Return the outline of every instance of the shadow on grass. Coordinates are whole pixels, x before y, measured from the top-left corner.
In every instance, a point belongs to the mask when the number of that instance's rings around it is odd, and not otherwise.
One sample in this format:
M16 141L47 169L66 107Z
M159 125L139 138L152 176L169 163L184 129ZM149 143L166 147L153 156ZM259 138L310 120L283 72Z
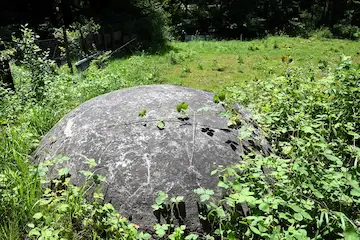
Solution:
M168 43L154 45L150 47L143 47L141 43L136 43L134 44L129 46L113 54L111 58L112 60L121 59L125 59L135 55L141 55L145 54L148 55L157 55L161 56L165 55L171 51L178 52L181 50L177 48L173 46L172 46Z

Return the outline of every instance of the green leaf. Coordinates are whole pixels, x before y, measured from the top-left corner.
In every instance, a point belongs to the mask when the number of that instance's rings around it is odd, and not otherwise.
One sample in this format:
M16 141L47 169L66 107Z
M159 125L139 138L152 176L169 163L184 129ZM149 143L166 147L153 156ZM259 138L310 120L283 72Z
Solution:
M157 203L155 204L162 205L168 197L168 194L165 193L161 191L158 193L158 195L155 201Z
M159 238L160 236L160 238L164 236L169 227L169 224L165 224L159 225L161 224L155 224L154 227L156 233Z
M225 100L226 96L224 92L220 92L218 96L219 100L223 102Z
M141 239L146 240L151 239L151 235L148 233L146 233L140 232L137 237L137 239Z
M325 155L325 157L329 160L333 162L335 162L341 165L342 165L342 161L337 157L332 155Z
M147 112L147 111L148 110L144 109L140 111L138 115L140 117L145 117Z
M183 102L182 102L176 106L176 108L179 113L182 112L186 112L186 111L188 108L188 104L187 104Z
M195 240L199 238L199 236L195 234L190 234L184 238L186 239L184 240Z
M360 235L357 232L352 226L351 228L347 228L344 232L344 239L347 240L356 240L360 239Z
M304 211L305 211L305 210L294 204L289 205L290 209L291 208L296 212L300 213Z
M156 126L159 128L157 129L163 130L165 126L165 122L161 120L162 121L158 121L156 124Z
M293 216L295 220L300 221L304 220L303 219L303 215L299 213L295 213Z
M30 228L35 228L35 225L33 223L29 223L26 225Z
M222 207L218 207L216 210L217 214L217 216L221 218L225 218L226 216L225 212Z
M306 212L304 211L300 213L303 217L309 220L312 220L312 217Z
M324 195L320 193L320 192L315 189L314 188L313 193L317 198L322 198L320 199L324 198Z
M350 193L352 196L360 197L360 193L359 189L352 189Z
M163 208L162 205L154 204L150 207L152 207L153 211L156 211Z
M37 212L39 213L35 213L33 216L33 218L37 220L41 218L43 215L41 212Z
M251 231L258 235L261 235L261 232L255 227L250 225L249 228L250 226Z
M66 212L70 206L68 205L70 204L60 204L58 208L59 212Z
M314 133L313 129L309 126L304 126L303 128L302 126L302 131L304 131L306 133Z
M90 171L86 171L82 170L79 172L84 175L86 177L92 176L94 174Z
M230 187L222 181L219 181L218 183L218 187L222 188L227 189Z
M91 159L86 159L88 160L84 162L89 165L90 168L97 166L97 164L95 160L96 159L89 158Z
M40 236L41 234L37 229L33 229L29 232L28 236L29 234L29 237L36 236Z
M266 213L270 212L270 205L268 203L262 202L264 203L259 204L259 209L264 212L268 212Z
M174 203L179 203L183 201L184 199L184 197L182 196L178 196L175 198L176 197L172 197L170 201Z
M64 176L68 174L69 172L69 168L62 168L58 170L58 175L60 176Z

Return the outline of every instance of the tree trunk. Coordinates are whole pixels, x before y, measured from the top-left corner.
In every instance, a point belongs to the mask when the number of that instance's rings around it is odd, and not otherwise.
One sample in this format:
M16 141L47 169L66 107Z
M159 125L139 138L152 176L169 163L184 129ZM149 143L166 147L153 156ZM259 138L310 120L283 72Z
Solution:
M5 60L6 61L0 61L0 80L5 86L6 87L14 91L15 91L15 88L13 79L10 68L9 61Z
M89 55L89 54L87 42L83 35L83 33L81 29L81 27L79 27L80 36L81 40L81 46L83 51L86 57L87 56Z
M71 75L73 72L73 68L71 62L70 54L69 50L68 41L66 30L65 24L63 27L63 32L64 44L66 56L67 64L70 69Z

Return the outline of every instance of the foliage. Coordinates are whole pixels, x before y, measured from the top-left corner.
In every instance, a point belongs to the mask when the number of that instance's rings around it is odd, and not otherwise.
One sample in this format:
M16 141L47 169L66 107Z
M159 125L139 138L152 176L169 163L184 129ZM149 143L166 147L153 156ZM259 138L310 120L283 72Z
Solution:
M12 64L12 72L17 86L16 93L0 88L0 239L21 239L31 231L34 239L39 234L91 239L93 235L103 239L105 229L114 236L123 228L122 236L134 236L145 239L150 236L138 232L135 225L129 223L115 212L110 205L102 203L100 192L88 190L83 198L84 186L72 186L65 177L61 182L67 189L49 190L49 186L43 184L47 166L43 165L36 167L32 164L30 156L44 134L65 114L86 100L117 89L131 86L164 82L179 84L177 77L183 65L191 68L184 81L185 85L215 91L215 100L224 105L232 100L242 103L252 110L255 119L273 145L273 154L266 157L249 152L237 166L217 170L220 177L219 186L226 194L220 203L211 201L214 190L200 188L197 192L204 206L203 219L208 218L213 226L211 235L203 236L189 233L180 225L176 228L169 225L165 235L174 239L210 239L221 238L236 239L240 233L243 238L276 238L280 239L321 237L325 239L346 238L357 238L359 221L357 205L359 200L358 171L359 115L359 68L346 57L335 70L333 65L338 62L340 53L352 54L354 62L359 62L356 43L335 39L326 40L279 37L270 37L261 41L245 42L197 42L172 44L173 55L182 61L172 65L168 55L148 55L144 53L124 59L111 61L107 67L100 69L93 65L83 72L70 75L65 67L55 69L55 73L47 75L42 98L34 102L29 96L35 95L30 88L32 79L31 69ZM230 116L229 125L239 129L239 136L243 139L251 137L251 128L237 115ZM219 64L229 66L225 72L212 71L214 58ZM180 103L177 108L182 113L191 110L187 103ZM245 217L240 202L247 202L251 211ZM173 205L180 199L168 197L162 203ZM93 179L89 170L87 186L99 180L99 176ZM243 67L244 73L236 72L240 63ZM263 171L267 167L273 170L265 176ZM66 175L68 169L62 168L59 175ZM248 46L256 46L260 49L252 52ZM203 70L196 69L199 62L203 62ZM276 41L278 49L271 47ZM146 111L140 111L141 115L146 116ZM78 219L86 219L86 224ZM283 63L281 56L285 56Z
M235 100L249 105L256 114L256 119L270 141L274 150L270 156L261 155L255 148L242 156L242 161L237 165L215 171L220 176L218 186L226 192L225 197L216 204L209 202L200 193L200 200L205 203L207 209L205 217L213 223L213 233L223 238L236 239L243 235L252 239L334 239L340 237L359 236L359 212L357 208L360 202L358 161L360 156L359 140L360 136L359 115L359 103L360 66L353 63L345 56L342 62L329 76L314 81L310 75L305 72L287 68L283 76L277 77L271 81L259 81L256 86L247 84L228 89ZM258 143L262 139L251 139L251 134L247 134L247 139ZM244 210L245 203L249 210ZM248 124L242 120L242 125Z
M22 34L21 38L13 37L13 41L17 44L17 48L18 54L21 54L21 62L22 66L26 68L30 72L31 76L30 85L30 90L29 95L33 94L32 97L35 97L40 100L43 96L43 92L46 84L47 79L50 75L54 73L55 64L54 61L49 59L49 52L43 52L37 44L37 39L40 37L37 35L30 29L25 25L21 29Z
M354 39L358 39L360 36L360 29L358 26L343 24L338 24L334 25L334 30L333 30L336 35L343 38Z
M86 45L83 41L90 35L97 33L100 28L99 24L95 23L93 19L88 20L84 18L82 22L75 22L66 29L67 36L68 40L68 44L70 52L70 58L74 60L84 57L89 54L90 50L94 51L95 49L87 49ZM53 34L56 39L62 44L64 44L63 28L55 28ZM66 58L65 53L65 46L58 46L61 52L61 56L64 60Z
M98 69L102 69L106 67L108 65L110 57L111 57L111 53L112 53L111 51L107 51L105 52L100 54L92 61L93 62L91 63L96 65Z
M55 163L61 163L69 159L63 157L54 160L41 163L36 171L39 175L42 183L51 183L43 190L43 194L41 198L34 206L39 206L40 211L35 213L31 222L27 224L29 230L28 235L30 239L117 239L121 238L130 239L149 239L151 235L138 232L136 226L130 223L118 214L111 204L107 203L103 203L104 196L101 192L101 183L105 181L104 177L97 174L92 170L96 165L95 159L88 159L85 163L89 166L89 170L80 172L85 176L85 183L79 187L70 184L69 168L65 168L59 169L59 175L58 179L47 179L44 175L47 168Z
M170 14L170 18L176 32L179 36L184 32L192 35L200 33L205 34L214 34L218 37L224 39L238 39L262 37L271 34L288 34L292 36L297 36L308 37L309 33L323 27L331 29L338 24L343 24L345 28L353 28L359 25L359 12L360 4L356 1L348 1L344 0L338 1L331 0L331 1L318 0L314 1L302 1L296 0L284 1L276 0L272 1L258 0L249 1L221 0L204 0L194 1L172 0L170 1L162 1L165 10ZM337 36L349 38L353 38L353 35L338 35L338 31L332 32Z

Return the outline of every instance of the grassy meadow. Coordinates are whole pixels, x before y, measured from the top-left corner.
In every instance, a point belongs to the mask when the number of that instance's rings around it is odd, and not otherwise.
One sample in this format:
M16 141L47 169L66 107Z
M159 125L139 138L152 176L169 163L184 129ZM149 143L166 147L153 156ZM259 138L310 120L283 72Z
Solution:
M45 79L44 98L36 102L31 95L31 75L27 68L11 65L18 92L14 93L1 89L0 109L0 239L148 239L149 235L138 233L135 227L119 217L109 205L101 205L101 196L97 195L92 203L85 200L86 187L67 186L67 190L53 194L50 188L41 189L47 167L43 165L37 166L31 163L31 155L41 139L58 120L81 103L96 96L122 88L148 84L174 84L226 94L226 102L236 101L248 107L274 148L274 156L264 157L254 155L244 156L245 162L233 167L246 172L242 177L230 168L217 172L223 177L220 186L232 193L219 204L213 204L210 218L220 223L206 239L239 239L233 236L243 236L247 239L356 239L360 220L357 207L360 202L360 189L358 181L359 138L359 83L360 43L356 41L312 38L308 39L279 36L250 41L215 41L171 42L165 51L155 54L136 52L130 57L110 60L108 66L99 70L93 64L86 72L71 74L65 65ZM237 201L249 203L253 215L239 219L240 214L235 206L224 210L223 205L231 206ZM261 165L276 170L273 175L279 181L273 185L264 180L261 170ZM178 229L176 233L166 232L171 239L186 239L183 230ZM237 123L242 121L229 110L229 120ZM250 137L243 124L239 131L240 137ZM241 194L246 197L239 200Z
M316 77L321 77L326 76L328 67L332 67L340 61L342 55L351 56L354 62L360 62L360 43L352 41L331 39L311 39L280 37L269 37L261 40L245 41L208 41L178 42L170 43L168 52L160 55L143 55L141 59L141 64L144 71L156 76L157 82L182 85L205 90L214 91L229 86L234 86L245 81L249 81L255 79L265 79L282 74L288 66L281 61L283 56L293 59L291 66L293 68L301 68L313 72ZM133 56L129 59L113 60L104 72L122 72L124 68L132 68L128 64L132 62Z

